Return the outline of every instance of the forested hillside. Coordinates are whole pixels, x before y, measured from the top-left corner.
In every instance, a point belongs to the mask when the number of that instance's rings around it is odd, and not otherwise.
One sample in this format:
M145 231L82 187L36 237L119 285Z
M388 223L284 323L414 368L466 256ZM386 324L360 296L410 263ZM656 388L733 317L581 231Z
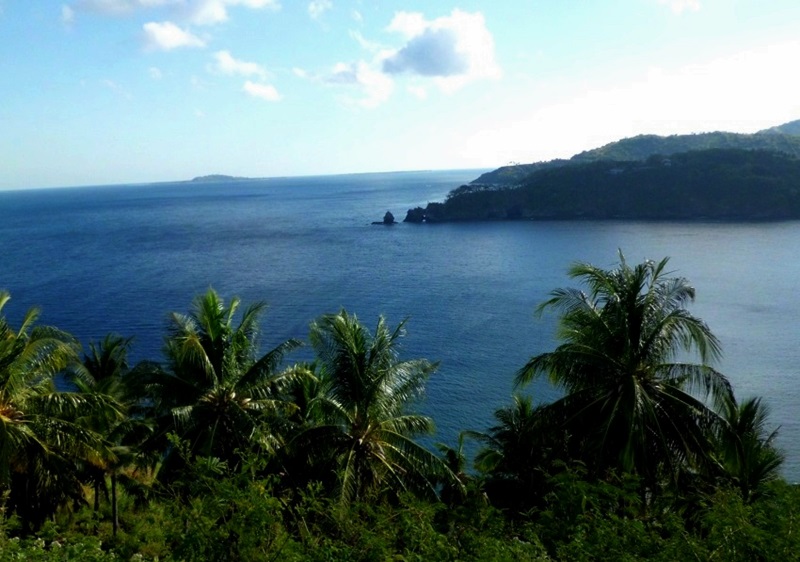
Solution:
M405 220L411 222L437 222L467 220L572 219L723 220L780 220L800 218L800 160L779 151L729 149L709 149L662 156L652 156L644 160L601 160L569 165L542 168L522 179L514 187L479 184L465 185L452 191L444 203L431 203L425 208L411 210Z
M595 149L589 150L575 155L569 159L561 159L545 162L504 166L482 175L471 183L486 185L517 185L529 175L541 169L578 163L585 163L603 160L618 161L645 160L654 155L669 156L676 153L700 150L718 149L765 150L781 152L796 157L800 156L800 120L760 131L754 134L742 134L723 132L714 132L685 135L660 136L656 135L641 135L616 141Z

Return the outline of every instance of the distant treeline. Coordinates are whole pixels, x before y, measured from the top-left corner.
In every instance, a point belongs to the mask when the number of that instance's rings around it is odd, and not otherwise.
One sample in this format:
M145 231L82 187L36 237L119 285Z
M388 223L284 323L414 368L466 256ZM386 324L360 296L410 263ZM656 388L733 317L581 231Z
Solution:
M684 152L714 149L765 150L780 152L800 159L800 120L760 131L754 134L743 134L720 132L665 136L651 135L640 135L619 140L600 147L577 154L571 158L528 164L520 164L504 166L482 175L471 183L486 185L516 185L534 172L544 168L605 160L610 161L618 161L645 160L654 155L671 155Z

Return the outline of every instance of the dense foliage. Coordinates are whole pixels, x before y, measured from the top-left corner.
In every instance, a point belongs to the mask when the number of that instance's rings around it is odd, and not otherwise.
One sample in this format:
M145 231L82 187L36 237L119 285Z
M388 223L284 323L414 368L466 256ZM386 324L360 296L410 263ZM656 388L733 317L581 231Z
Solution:
M543 168L526 177L513 187L504 186L470 185L456 188L444 203L429 203L427 207L411 210L406 220L410 222L434 222L470 220L558 219L737 220L780 220L800 218L800 159L779 152L732 149L713 149L673 154L669 157L657 155L644 160L604 160L565 166Z
M782 456L775 447L765 405L756 397L738 402L727 379L712 366L721 349L709 327L687 310L695 291L684 278L669 276L666 260L629 265L621 254L619 266L609 270L576 263L569 272L583 287L556 289L539 310L560 313L559 343L553 351L530 358L517 374L518 386L542 375L564 390L563 398L549 404L535 404L530 396L514 395L489 429L467 428L457 442L430 450L416 439L433 431L433 420L412 411L436 363L399 357L405 322L393 328L381 317L372 331L346 311L322 316L311 325L309 341L316 358L311 364L284 365L284 359L300 342L280 342L267 353L260 352L262 302L242 308L235 297L227 304L213 289L196 298L189 314L174 313L165 340L164 361L127 365L131 340L110 334L81 357L77 341L53 327L36 326L38 311L30 311L16 330L0 316L0 562L7 560L684 560L792 560L800 550L800 489L778 477ZM478 445L474 460L464 456L468 439ZM54 383L60 376L71 388L59 391ZM10 296L1 293L0 312Z

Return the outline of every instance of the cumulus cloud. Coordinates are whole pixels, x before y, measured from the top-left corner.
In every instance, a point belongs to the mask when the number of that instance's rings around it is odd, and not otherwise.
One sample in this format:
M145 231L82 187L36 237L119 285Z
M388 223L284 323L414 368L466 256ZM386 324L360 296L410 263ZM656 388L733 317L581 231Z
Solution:
M328 10L332 9L333 5L332 0L312 0L308 6L308 12L309 16L313 19L318 19Z
M268 84L256 83L249 80L244 83L243 89L248 95L268 101L275 102L280 101L281 97L275 87Z
M364 61L352 64L338 63L324 79L326 83L334 85L352 85L357 86L362 90L362 95L355 98L349 97L343 98L346 102L366 108L374 108L387 100L393 92L394 84L390 77L374 69Z
M205 46L205 41L188 31L182 29L173 23L168 22L151 22L144 24L143 28L145 37L145 48L148 50L171 50L179 48L197 48Z
M429 21L420 13L398 12L387 29L401 34L408 40L404 46L383 59L382 70L389 74L407 73L435 79L440 88L447 92L452 92L475 80L500 77L500 70L494 58L494 42L481 13L468 13L455 9L450 15Z
M410 40L406 46L384 61L383 70L388 73L393 74L409 72L425 76L450 76L463 74L469 69L469 62L467 57L456 49L459 38L454 29L440 28L427 30Z
M669 6L673 13L677 14L681 14L686 11L700 11L701 5L699 0L658 0L659 4Z
M228 75L255 76L262 78L266 78L266 70L260 65L256 63L239 60L234 58L227 49L214 53L215 64L213 65L212 70Z
M426 21L424 15L420 13L397 12L387 29L390 31L399 33L410 39L423 33L430 24Z
M426 89L421 86L407 86L407 90L410 94L419 99L426 99L428 94Z

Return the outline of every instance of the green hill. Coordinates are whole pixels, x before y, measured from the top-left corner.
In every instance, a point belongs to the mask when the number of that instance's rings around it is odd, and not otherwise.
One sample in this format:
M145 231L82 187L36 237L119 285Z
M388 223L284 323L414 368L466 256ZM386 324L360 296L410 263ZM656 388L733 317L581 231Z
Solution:
M773 220L800 219L800 159L781 151L729 148L688 151L667 157L658 155L644 159L610 160L591 160L536 170L515 186L465 185L452 191L445 202L410 210L406 218L408 222L435 222L479 220L550 219L737 220Z
M743 134L724 132L717 132L667 136L649 135L640 135L613 142L598 148L580 153L567 160L557 160L528 164L505 166L484 174L471 183L475 184L500 185L519 185L531 174L547 168L605 160L618 161L645 160L654 155L667 156L683 152L714 149L763 150L782 152L800 159L800 119L752 134Z

